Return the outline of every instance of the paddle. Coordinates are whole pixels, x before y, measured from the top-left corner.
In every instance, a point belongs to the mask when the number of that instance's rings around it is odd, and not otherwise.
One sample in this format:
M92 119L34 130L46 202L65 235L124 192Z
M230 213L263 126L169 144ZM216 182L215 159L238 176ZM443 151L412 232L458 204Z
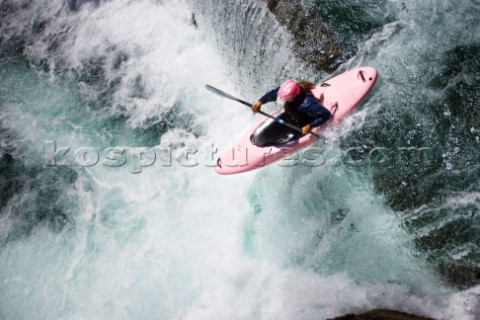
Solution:
M249 103L233 96L209 85L206 85L206 88L210 91L216 94L221 96L238 102L247 106L251 108L252 104ZM284 119L277 118L271 115L260 110L260 111L257 112L274 120L279 123L297 131L303 134L303 133L302 129L290 123L283 120ZM319 138L321 138L319 135L313 132L309 133Z

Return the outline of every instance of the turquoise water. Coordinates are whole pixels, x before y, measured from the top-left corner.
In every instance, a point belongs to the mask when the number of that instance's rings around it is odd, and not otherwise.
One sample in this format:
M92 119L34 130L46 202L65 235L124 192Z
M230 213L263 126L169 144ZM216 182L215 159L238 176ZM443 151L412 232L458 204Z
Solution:
M479 199L477 154L478 134L479 26L477 22L480 6L474 1L447 2L351 1L301 1L303 8L309 10L329 28L342 49L336 72L317 71L294 54L294 38L260 2L208 1L100 1L36 3L0 0L0 84L0 319L320 319L377 308L390 308L440 319L478 319L479 309ZM288 76L321 80L362 64L377 67L380 78L368 99L344 124L327 132L325 141L313 146L322 149L327 163L318 167L273 165L244 175L225 177L213 173L207 150L227 147L256 117L239 105L210 94L203 86L208 83L250 101ZM386 164L365 156L375 147L388 148L389 160ZM429 147L427 160L400 150L408 147ZM67 154L57 154L57 166L50 165L52 141ZM191 167L185 153L196 148L203 151L192 155L199 164ZM116 158L122 165L105 165L113 155L110 148L122 151ZM153 149L157 150L155 163L151 165ZM95 159L90 167L78 165Z

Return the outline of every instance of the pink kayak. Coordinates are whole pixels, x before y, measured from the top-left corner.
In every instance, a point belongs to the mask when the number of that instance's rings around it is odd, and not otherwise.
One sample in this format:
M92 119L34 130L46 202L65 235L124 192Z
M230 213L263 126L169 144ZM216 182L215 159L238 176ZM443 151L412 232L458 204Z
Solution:
M269 118L264 118L253 124L231 147L225 150L217 160L216 172L220 174L236 174L260 168L284 158L317 141L319 138L310 134L302 136L293 130ZM336 125L341 121L358 106L375 84L377 77L377 69L370 67L363 67L348 71L319 84L312 91L315 97L331 112L332 116L327 123L313 129L316 134L329 126ZM282 119L282 109L271 114Z

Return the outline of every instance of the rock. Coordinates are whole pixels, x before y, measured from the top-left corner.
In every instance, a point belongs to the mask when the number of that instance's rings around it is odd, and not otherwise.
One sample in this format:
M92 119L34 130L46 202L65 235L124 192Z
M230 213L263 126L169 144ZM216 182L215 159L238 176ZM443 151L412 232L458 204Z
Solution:
M414 315L402 312L390 310L382 309L378 309L376 310L372 310L362 314L357 315L353 314L349 314L342 316L334 318L327 320L433 320L432 318L428 318Z
M285 26L291 32L295 39L295 50L299 58L311 64L318 70L332 71L337 68L340 55L340 49L332 35L323 24L320 17L316 14L305 10L299 2L293 1L266 0L267 8L276 16L279 23Z
M193 12L191 15L190 24L196 28L198 28L198 25L196 20L195 15Z

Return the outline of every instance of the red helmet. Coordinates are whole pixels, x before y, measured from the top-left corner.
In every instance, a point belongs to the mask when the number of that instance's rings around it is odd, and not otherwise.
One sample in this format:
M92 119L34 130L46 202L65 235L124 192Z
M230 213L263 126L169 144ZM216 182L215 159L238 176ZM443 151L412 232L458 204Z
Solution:
M301 90L296 81L294 80L287 80L287 81L283 83L278 91L278 97L283 100L289 101L293 101L294 98L300 94Z

